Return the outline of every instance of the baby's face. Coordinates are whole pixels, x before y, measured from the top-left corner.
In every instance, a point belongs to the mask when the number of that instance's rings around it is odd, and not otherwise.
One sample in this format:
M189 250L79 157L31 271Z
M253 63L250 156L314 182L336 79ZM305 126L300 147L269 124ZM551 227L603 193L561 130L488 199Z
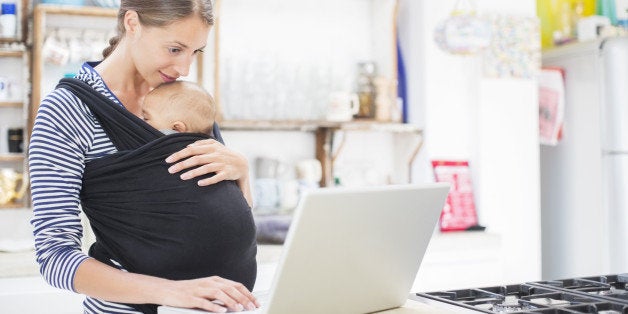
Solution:
M162 108L154 103L150 97L146 97L142 107L142 118L149 124L157 130L172 129L172 123L168 120L168 115L163 112Z

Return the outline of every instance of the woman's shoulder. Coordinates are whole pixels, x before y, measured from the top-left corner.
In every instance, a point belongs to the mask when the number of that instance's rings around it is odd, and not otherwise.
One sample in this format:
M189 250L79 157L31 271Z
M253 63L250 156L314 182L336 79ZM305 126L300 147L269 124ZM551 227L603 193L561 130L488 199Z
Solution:
M83 102L79 97L69 90L63 87L57 87L46 95L42 100L40 104L40 111L44 111L72 113L79 113L86 116L93 117L91 110ZM75 76L75 78L84 82L91 87L97 92L106 96L117 102L115 98L109 90L101 77L94 69L90 63L85 63L80 70Z
M83 104L79 97L75 95L70 91L64 88L56 88L45 96L40 103L38 114L47 114L45 113L53 114L59 118L63 117L67 118L74 117L78 114L85 116L91 116L93 115L87 106Z

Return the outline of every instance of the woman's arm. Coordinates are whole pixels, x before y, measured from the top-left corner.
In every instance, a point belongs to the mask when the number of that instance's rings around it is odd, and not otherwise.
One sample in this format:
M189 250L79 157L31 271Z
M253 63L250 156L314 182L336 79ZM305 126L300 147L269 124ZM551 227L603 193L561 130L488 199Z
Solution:
M93 141L93 133L89 127L78 129L76 125L85 126L89 124L71 108L77 103L72 104L73 98L61 91L57 91L42 102L35 120L29 146L29 171L33 210L32 224L34 233L36 254L41 274L50 285L61 289L74 290L73 280L77 267L89 257L81 251L82 228L79 216L79 194L84 166L86 146Z
M249 291L242 284L218 277L212 277L190 280L175 281L149 276L125 272L106 265L94 259L88 259L79 266L74 280L76 291L96 298L115 302L135 304L147 303L192 308L198 308L213 312L240 311L244 309L253 310L260 305ZM223 307L209 300L219 300L226 306Z
M211 173L216 173L211 177L197 181L200 186L204 186L216 183L225 180L233 180L237 182L243 193L249 205L252 206L252 201L250 188L249 171L247 159L243 155L228 148L224 145L217 141L212 139L208 139L195 142L182 150L173 154L165 160L169 163L175 163L169 168L169 172L174 174L186 169L190 169L180 175L181 179L186 180L192 179L199 176Z

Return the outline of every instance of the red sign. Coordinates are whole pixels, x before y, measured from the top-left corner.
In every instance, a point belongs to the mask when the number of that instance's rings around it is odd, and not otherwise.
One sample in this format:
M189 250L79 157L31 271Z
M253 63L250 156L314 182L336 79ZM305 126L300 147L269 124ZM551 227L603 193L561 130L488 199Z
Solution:
M440 231L456 231L465 230L470 227L478 225L477 213L475 208L474 199L471 176L468 161L457 161L435 160L432 163L436 182L450 182L451 188L447 200L440 217Z

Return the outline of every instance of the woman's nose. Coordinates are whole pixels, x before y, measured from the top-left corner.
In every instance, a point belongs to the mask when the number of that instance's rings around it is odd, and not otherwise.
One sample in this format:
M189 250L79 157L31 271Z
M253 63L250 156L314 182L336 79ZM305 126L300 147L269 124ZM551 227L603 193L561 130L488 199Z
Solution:
M190 66L194 59L193 56L187 56L180 58L175 64L175 71L181 76L187 76L189 73Z

